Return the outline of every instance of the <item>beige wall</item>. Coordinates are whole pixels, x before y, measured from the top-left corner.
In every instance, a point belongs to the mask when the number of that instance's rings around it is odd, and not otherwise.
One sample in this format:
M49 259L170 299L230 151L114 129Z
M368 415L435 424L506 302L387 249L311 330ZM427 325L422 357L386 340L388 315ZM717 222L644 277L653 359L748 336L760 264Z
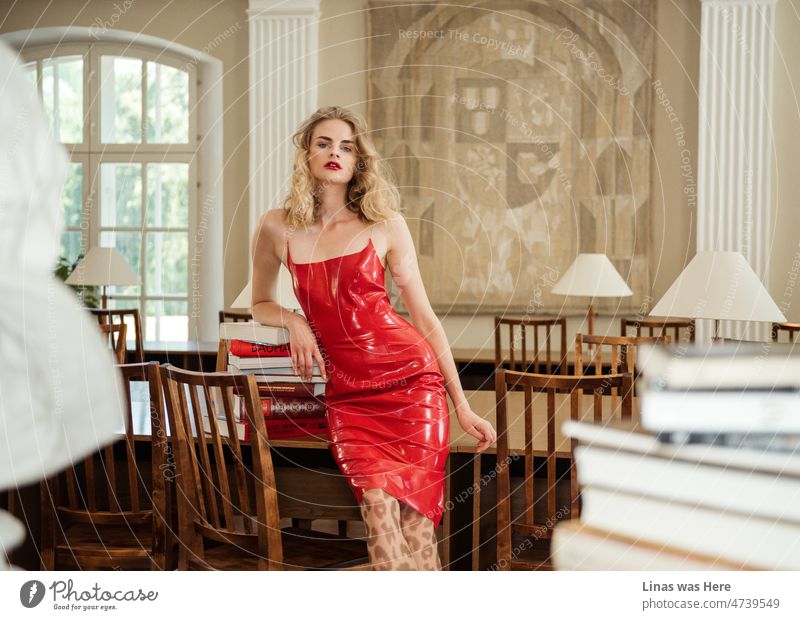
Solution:
M696 182L697 132L697 103L700 14L700 0L659 0L656 25L658 31L654 73L685 131L686 146L680 145L665 110L654 100L652 193L653 297L657 301L694 253L694 210L689 208L683 187ZM154 0L137 0L115 27L173 40L200 50L227 28L240 22L242 29L209 52L224 62L225 226L225 299L228 304L248 280L248 231L247 55L246 0L175 0L167 3ZM798 223L800 176L795 170L800 134L797 93L800 76L799 0L777 0L775 75L775 167L773 197L775 205L775 236L770 288L777 302L789 301L788 317L800 320L800 306L784 296L800 238ZM366 115L367 21L367 0L322 0L319 34L319 105L345 105ZM52 4L44 0L29 0L23 3L0 0L0 32L40 26L92 25L97 18L107 19L114 11L112 2L63 0ZM448 316L441 318L454 346L491 346L491 317ZM691 181L681 175L681 151L687 147L691 156ZM601 320L598 327L601 331L608 323ZM616 333L616 322L608 328Z
M652 187L651 192L653 220L652 224L653 246L651 265L653 286L651 307L657 302L695 253L695 236L694 223L696 207L683 190L696 191L697 175L697 148L700 35L700 2L696 0L678 0L666 2L659 1L656 20L657 34L653 82L660 82L661 93L654 86L653 117L653 140L654 155L651 168ZM688 176L684 177L681 168L683 159L688 156L690 162ZM672 120L661 99L672 106L675 115ZM681 127L685 132L682 138L686 143L681 145Z

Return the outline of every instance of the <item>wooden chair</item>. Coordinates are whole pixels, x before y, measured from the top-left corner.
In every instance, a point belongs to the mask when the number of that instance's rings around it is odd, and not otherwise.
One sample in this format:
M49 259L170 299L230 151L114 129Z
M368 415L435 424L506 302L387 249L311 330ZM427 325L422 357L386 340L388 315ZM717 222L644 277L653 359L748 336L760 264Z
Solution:
M648 336L659 336L668 335L668 331L672 331L672 342L695 342L695 323L694 319L652 319L630 318L621 318L620 336L627 337L629 329L635 330L635 337Z
M123 323L133 327L134 345L135 355L132 360L139 363L144 363L145 361L141 319L139 310L135 308L129 309L89 309L96 318L100 324L112 324ZM126 335L131 335L129 330Z
M121 323L117 324L99 324L100 331L101 331L115 355L117 359L117 364L125 364L127 352L126 345L127 324Z
M632 376L628 373L596 376L552 375L516 372L499 369L495 373L497 428L498 437L497 444L498 493L497 508L497 567L502 570L521 569L550 569L549 549L536 548L536 544L520 543L512 547L514 534L538 541L550 541L554 526L561 520L578 516L579 501L577 480L571 457L575 442L571 440L569 446L569 471L558 476L557 457L564 454L563 447L556 444L556 418L560 417L556 402L565 407L568 399L571 420L586 419L583 401L585 391L591 392L585 397L594 399L590 419L601 421L616 417L620 419L632 419ZM510 468L509 429L512 416L523 416L525 425L525 443L522 455L524 462L524 478L513 489ZM547 433L547 446L544 458L546 485L542 493L536 493L535 476L540 469L535 467L534 458L538 456L533 449L533 436L539 433ZM533 392L546 392L546 416L545 428L534 428ZM523 411L508 413L507 393L520 386L524 393ZM615 389L622 397L604 413L602 405L610 403L606 395ZM521 486L524 493L522 509L512 512L512 495L518 497ZM570 482L568 492L560 482L565 482L567 478Z
M5 511L12 517L24 523L25 517L21 508L20 494L16 487L0 491L0 512ZM14 566L18 562L15 558L16 554L20 551L19 547L8 550L7 548L4 555L2 547L0 544L0 566Z
M177 481L180 546L178 569L259 570L362 568L369 566L365 542L333 534L291 527L281 529L275 473L255 378L249 375L221 373L196 373L165 365L161 370L166 396L168 414L177 454ZM233 399L234 389L241 395L251 431L249 444L240 439Z
M219 323L230 322L247 322L252 320L252 314L247 312L242 312L228 311L221 310L219 313Z
M162 570L168 567L168 516L170 512L166 481L174 475L169 454L160 376L157 362L145 364L130 364L118 366L124 379L127 406L125 436L41 484L42 526L42 569L89 570L117 569ZM150 472L140 471L136 459L133 426L133 407L148 407L150 416L152 468Z
M785 334L788 338L787 342L793 343L797 343L797 337L800 332L800 323L790 323L772 323L771 335L772 341L779 342L781 334Z
M529 370L551 374L557 370L561 374L566 374L568 370L566 361L567 351L566 319L557 317L545 317L504 315L494 317L495 356L495 368L506 368L525 372ZM554 358L552 348L552 332L555 327L560 328L559 349ZM508 356L502 348L502 325L508 325ZM532 339L528 339L528 327L532 332ZM515 353L519 349L521 359L517 359ZM542 356L541 345L544 345L544 360ZM528 345L529 340L532 345L529 353Z
M643 344L666 344L672 341L670 335L629 337L589 335L578 333L575 338L575 375L582 375L588 366L592 365L595 375L624 372L635 374L636 346ZM587 359L583 344L594 345L590 351L591 357ZM610 356L605 359L603 353L604 347L610 348Z

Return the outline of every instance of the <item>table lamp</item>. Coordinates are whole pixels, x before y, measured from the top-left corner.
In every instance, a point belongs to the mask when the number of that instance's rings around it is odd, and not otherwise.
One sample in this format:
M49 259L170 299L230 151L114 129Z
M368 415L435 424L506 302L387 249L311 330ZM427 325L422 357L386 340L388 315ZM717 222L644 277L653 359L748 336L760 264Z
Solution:
M700 251L694 257L651 311L649 315L671 317L679 316L700 319L711 319L715 321L714 338L719 338L719 320L770 322L786 322L785 318L743 255L739 252L721 251Z
M250 280L236 298L230 307L233 309L246 309L252 312L251 304L252 296L252 283Z
M588 320L588 333L593 335L595 312L593 302L594 297L620 297L631 296L633 293L606 255L599 253L582 253L577 256L575 260L566 272L553 287L552 293L560 295L589 297L590 301L587 314Z
M115 248L99 247L94 247L81 259L65 282L66 284L74 286L102 286L102 308L107 309L107 286L114 286L139 285L139 278L134 272L122 256Z

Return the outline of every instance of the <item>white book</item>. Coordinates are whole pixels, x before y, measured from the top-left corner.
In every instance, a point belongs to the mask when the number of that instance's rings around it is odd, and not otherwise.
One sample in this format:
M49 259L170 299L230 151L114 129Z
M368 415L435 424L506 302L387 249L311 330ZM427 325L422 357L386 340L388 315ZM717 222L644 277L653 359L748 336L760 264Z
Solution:
M235 372L243 374L262 375L267 374L271 376L297 376L293 369L290 367L276 367L268 369L256 368L240 368L232 365L228 366ZM317 368L312 373L312 377L319 377L321 376Z
M666 444L658 441L652 433L635 429L632 423L620 423L598 424L586 422L566 421L561 428L565 436L578 440L581 444L606 447L616 450L638 452L655 456L672 461L680 461L773 474L800 477L800 455L788 453L759 451L697 444L684 445Z
M286 382L311 383L319 384L323 386L328 382L318 375L312 375L311 379L307 381L296 375L258 374L253 374L256 378L257 383Z
M666 432L675 431L698 432L749 432L800 433L800 391L791 390L702 391L690 390L686 391L647 391L642 395L641 406L642 425L649 429Z
M248 322L224 322L219 324L219 338L222 340L241 340L255 342L275 344L286 344L290 342L288 329L263 325L254 321Z
M680 548L688 552L723 558L732 562L741 562L756 568L779 570L800 570L800 524L791 522L731 512L724 512L690 504L645 496L632 495L599 487L587 487L581 492L582 504L581 520L588 526L652 543Z
M254 369L292 368L291 356L257 357L241 357L231 354L228 357L229 364L243 370L246 369ZM313 364L315 368L318 366L315 360Z
M729 467L723 467L667 458L650 453L632 452L590 445L579 445L575 450L575 459L579 484L582 488L600 486L612 492L622 492L700 505L724 511L733 511L743 514L755 514L781 520L793 520L800 524L800 475L786 475Z
M590 528L579 520L573 519L560 522L555 528L552 539L551 553L556 570L708 570L747 570L751 568L741 563L732 563L712 557L688 553L678 548L653 544L646 541L629 538L603 530Z
M731 343L708 346L697 345L690 347L655 345L640 345L637 349L637 369L642 373L648 390L659 389L713 389L717 388L764 389L786 387L800 388L800 347L795 350L794 345L785 343L763 343L755 345L740 345Z

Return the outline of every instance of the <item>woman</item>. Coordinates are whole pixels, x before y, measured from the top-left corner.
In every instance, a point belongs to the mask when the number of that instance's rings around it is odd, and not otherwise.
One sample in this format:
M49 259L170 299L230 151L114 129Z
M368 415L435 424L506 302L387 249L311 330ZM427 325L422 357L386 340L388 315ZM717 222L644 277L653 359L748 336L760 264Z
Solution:
M252 309L255 320L265 325L282 326L289 331L293 370L302 377L310 380L314 362L327 380L325 393L329 440L334 457L359 502L367 531L370 560L373 569L441 569L434 533L444 510L444 470L448 451L449 415L446 394L450 394L460 426L477 439L480 452L497 439L493 427L469 409L445 334L429 303L419 271L412 238L399 209L399 196L367 135L364 120L342 107L318 109L293 135L296 150L291 188L281 209L271 210L262 217L254 237ZM286 265L305 317L276 304L276 283L281 262ZM398 287L414 325L405 320L392 308L383 283L387 267Z

